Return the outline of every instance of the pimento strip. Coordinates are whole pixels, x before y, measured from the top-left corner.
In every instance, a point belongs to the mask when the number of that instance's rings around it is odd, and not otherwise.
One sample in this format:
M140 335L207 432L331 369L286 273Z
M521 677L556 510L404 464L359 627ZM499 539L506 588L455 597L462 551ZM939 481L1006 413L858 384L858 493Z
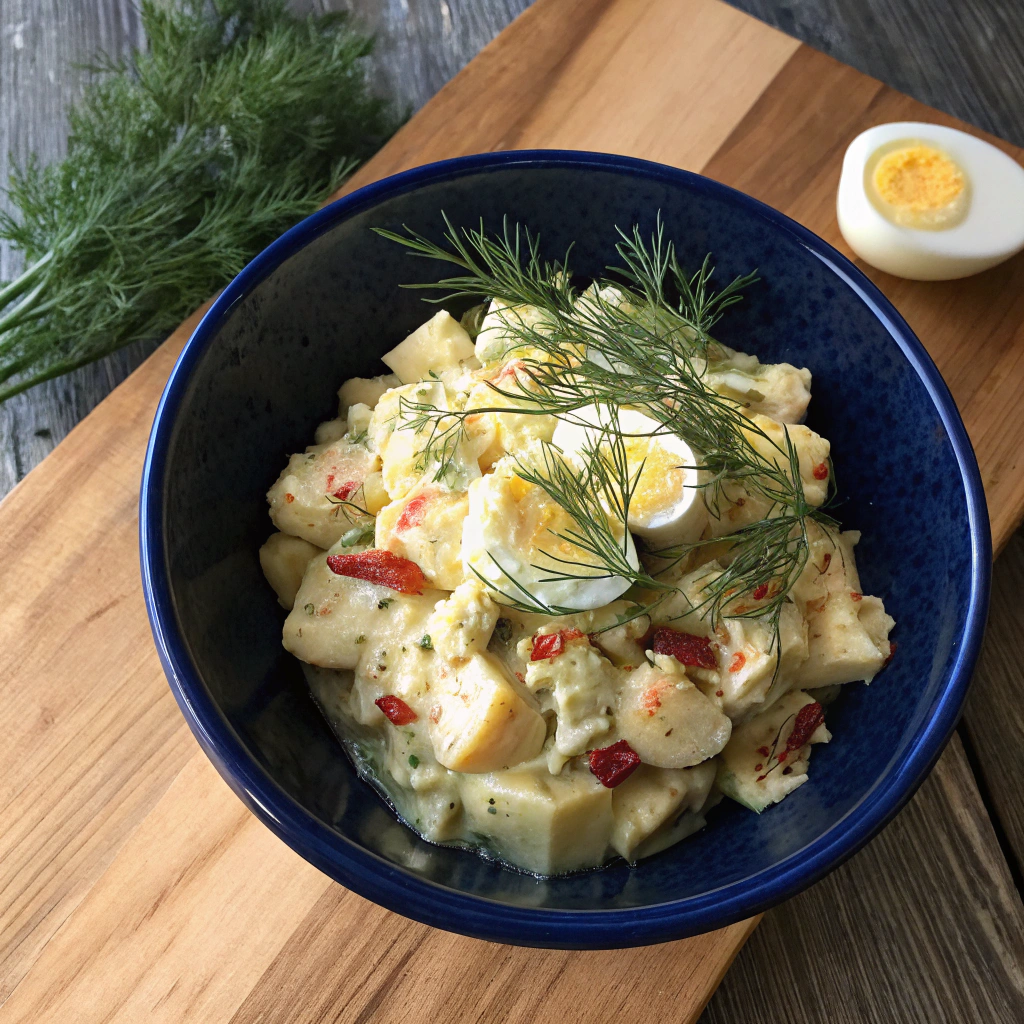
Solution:
M552 658L564 652L567 642L573 640L583 638L584 634L579 630L571 627L548 634L536 634L533 638L533 645L531 650L530 661L536 661Z
M673 656L684 665L709 669L718 668L716 657L708 639L663 626L655 628L649 637L650 649L656 654L665 654Z
M351 554L335 554L327 557L328 567L337 575L360 579L408 595L420 595L427 584L426 579L418 565L410 560L383 549L372 549Z
M621 740L608 747L592 750L589 755L589 768L605 788L614 788L622 783L634 772L641 762L640 756L630 746L626 740Z
M400 698L394 695L386 695L374 700L375 704L394 726L403 726L415 722L418 718L416 712L405 702Z

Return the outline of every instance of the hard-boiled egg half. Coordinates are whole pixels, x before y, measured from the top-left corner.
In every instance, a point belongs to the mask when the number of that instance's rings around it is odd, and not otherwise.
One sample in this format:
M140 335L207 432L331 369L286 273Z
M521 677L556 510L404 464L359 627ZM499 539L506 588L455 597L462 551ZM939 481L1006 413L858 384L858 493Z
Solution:
M636 410L620 409L616 418L615 429L623 438L628 470L631 477L640 472L630 505L627 523L630 530L648 540L654 548L698 541L708 520L708 512L701 492L707 475L700 467L700 459L680 436L666 432L658 421ZM579 459L584 449L599 444L612 420L608 412L597 406L588 406L570 414L571 418L559 420L551 442L570 459Z
M462 555L466 578L481 578L499 595L527 605L537 602L548 607L587 610L603 607L623 594L631 584L629 579L609 574L605 567L595 564L595 557L569 540L580 529L573 519L539 486L519 477L515 457L505 456L495 466L494 471L478 479L469 486L469 509L463 526ZM636 570L640 565L631 536L609 515L609 525L618 535L629 563Z
M1024 167L987 142L952 128L919 122L900 122L879 125L858 135L846 150L837 198L838 223L845 240L859 257L880 270L912 280L945 280L969 276L995 266L1024 248Z

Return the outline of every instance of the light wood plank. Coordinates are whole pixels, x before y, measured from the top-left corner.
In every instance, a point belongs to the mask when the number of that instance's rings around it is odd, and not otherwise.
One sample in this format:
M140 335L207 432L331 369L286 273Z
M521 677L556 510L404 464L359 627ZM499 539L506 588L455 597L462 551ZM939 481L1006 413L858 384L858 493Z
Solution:
M4 1023L38 1024L42 1021L162 1022L226 1020L277 955L282 939L297 927L324 891L335 886L258 822L223 783L210 762L191 741L191 759L94 886L73 915L46 948L35 968L1 1009Z
M800 44L724 5L703 0L628 0L538 0L446 87L372 160L353 177L340 195L381 177L423 163L469 153L537 147L590 149L643 157L697 170L707 161ZM651 88L639 87L640 68L659 69Z
M956 400L977 454L988 501L995 548L1000 551L1024 516L1024 474L1019 471L1024 443L1024 420L1016 413L1024 370L1024 257L1024 253L986 274L954 282L913 282L890 276L854 260L896 305L936 362ZM840 234L835 215L835 194L845 147L856 134L877 122L922 119L961 128L967 127L805 46L796 54L705 168L705 172L773 205L815 231L853 260L854 256ZM1021 151L993 137L982 136L1020 161Z
M196 748L164 679L152 641L140 589L137 559L137 498L146 438L159 393L177 354L200 317L198 312L66 439L29 482L21 483L0 505L0 704L3 708L4 742L0 747L0 1004L10 994L50 937L58 930Z

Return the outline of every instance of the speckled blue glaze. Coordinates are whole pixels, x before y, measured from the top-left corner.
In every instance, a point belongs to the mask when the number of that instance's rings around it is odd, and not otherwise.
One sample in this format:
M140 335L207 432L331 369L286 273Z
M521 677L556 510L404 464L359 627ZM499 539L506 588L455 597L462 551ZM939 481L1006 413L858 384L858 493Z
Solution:
M317 867L366 898L431 925L501 942L558 947L617 947L664 941L718 927L766 909L814 882L865 843L897 812L932 766L956 722L980 642L987 606L991 552L987 513L974 455L948 391L927 354L894 308L850 262L812 233L755 200L695 174L622 157L551 151L491 154L436 163L369 185L308 218L257 257L222 294L192 336L172 373L155 418L141 493L141 558L146 598L156 643L178 704L205 751L241 799L274 832ZM632 869L620 864L572 877L538 880L485 862L470 852L432 847L407 830L354 772L307 694L298 666L279 646L282 613L261 577L256 550L271 530L263 496L289 454L307 445L317 422L334 415L336 387L348 376L383 372L377 359L429 313L418 294L397 287L440 271L368 230L405 225L439 238L442 209L456 224L498 227L504 214L540 229L547 256L558 257L574 241L573 268L588 275L613 262L614 225L651 227L659 210L687 266L713 252L720 281L757 266L763 278L718 327L721 340L768 360L810 366L815 376L810 425L832 440L843 525L865 534L858 553L865 591L882 595L897 622L898 656L870 687L850 685L827 715L835 740L815 750L811 782L760 817L728 802L714 812L705 831Z

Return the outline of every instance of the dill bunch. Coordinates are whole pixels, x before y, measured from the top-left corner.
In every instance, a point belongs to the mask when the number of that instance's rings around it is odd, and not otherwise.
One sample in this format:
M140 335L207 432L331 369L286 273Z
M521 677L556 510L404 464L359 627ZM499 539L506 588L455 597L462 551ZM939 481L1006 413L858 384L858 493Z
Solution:
M339 13L300 17L289 12L285 0L141 0L140 11L149 47L125 60L102 58L90 68L97 76L69 115L68 157L44 168L33 158L13 173L7 193L15 214L0 214L0 235L24 253L25 269L17 279L0 286L0 400L101 357L123 345L164 334L236 274L261 249L320 204L362 160L374 152L398 124L387 103L370 95L362 66L373 44Z
M542 443L539 465L520 465L516 475L542 488L576 525L553 535L591 557L586 576L598 570L627 580L657 603L677 588L665 571L710 545L722 552L724 571L704 588L705 599L695 609L710 619L764 617L777 641L782 606L805 565L809 547L807 520L834 524L823 508L809 506L803 491L797 451L786 429L780 444L745 415L739 402L716 393L705 381L705 372L730 356L708 333L725 311L740 299L757 274L742 275L716 291L709 257L694 274L685 273L660 219L649 242L635 227L628 234L620 229L616 250L623 264L582 294L574 287L568 253L561 263L542 260L538 235L506 222L501 234L490 236L483 228L456 230L447 218L443 246L407 229L406 235L378 229L379 234L408 248L413 255L454 265L461 272L433 283L406 286L441 291L438 303L457 298L498 298L512 305L534 305L542 315L536 322L510 317L505 322L526 387L516 392L490 382L495 404L459 412L402 399L401 415L411 427L428 431L427 452L444 472L466 434L466 419L488 412L552 415L587 428L595 438L582 449L582 468L570 464L553 444ZM737 483L766 500L764 518L726 536L648 553L663 567L656 572L630 564L623 541L630 504L643 466L631 470L625 449L628 438L674 433L701 455L700 468L709 474L703 500L717 517L728 483ZM646 434L624 433L614 410L622 407L640 409L658 424ZM502 597L523 610L561 614L514 587ZM567 561L542 567L551 581L582 578L579 567ZM593 405L608 410L604 426L576 414ZM740 594L764 593L743 611ZM615 302L601 296L614 287Z

